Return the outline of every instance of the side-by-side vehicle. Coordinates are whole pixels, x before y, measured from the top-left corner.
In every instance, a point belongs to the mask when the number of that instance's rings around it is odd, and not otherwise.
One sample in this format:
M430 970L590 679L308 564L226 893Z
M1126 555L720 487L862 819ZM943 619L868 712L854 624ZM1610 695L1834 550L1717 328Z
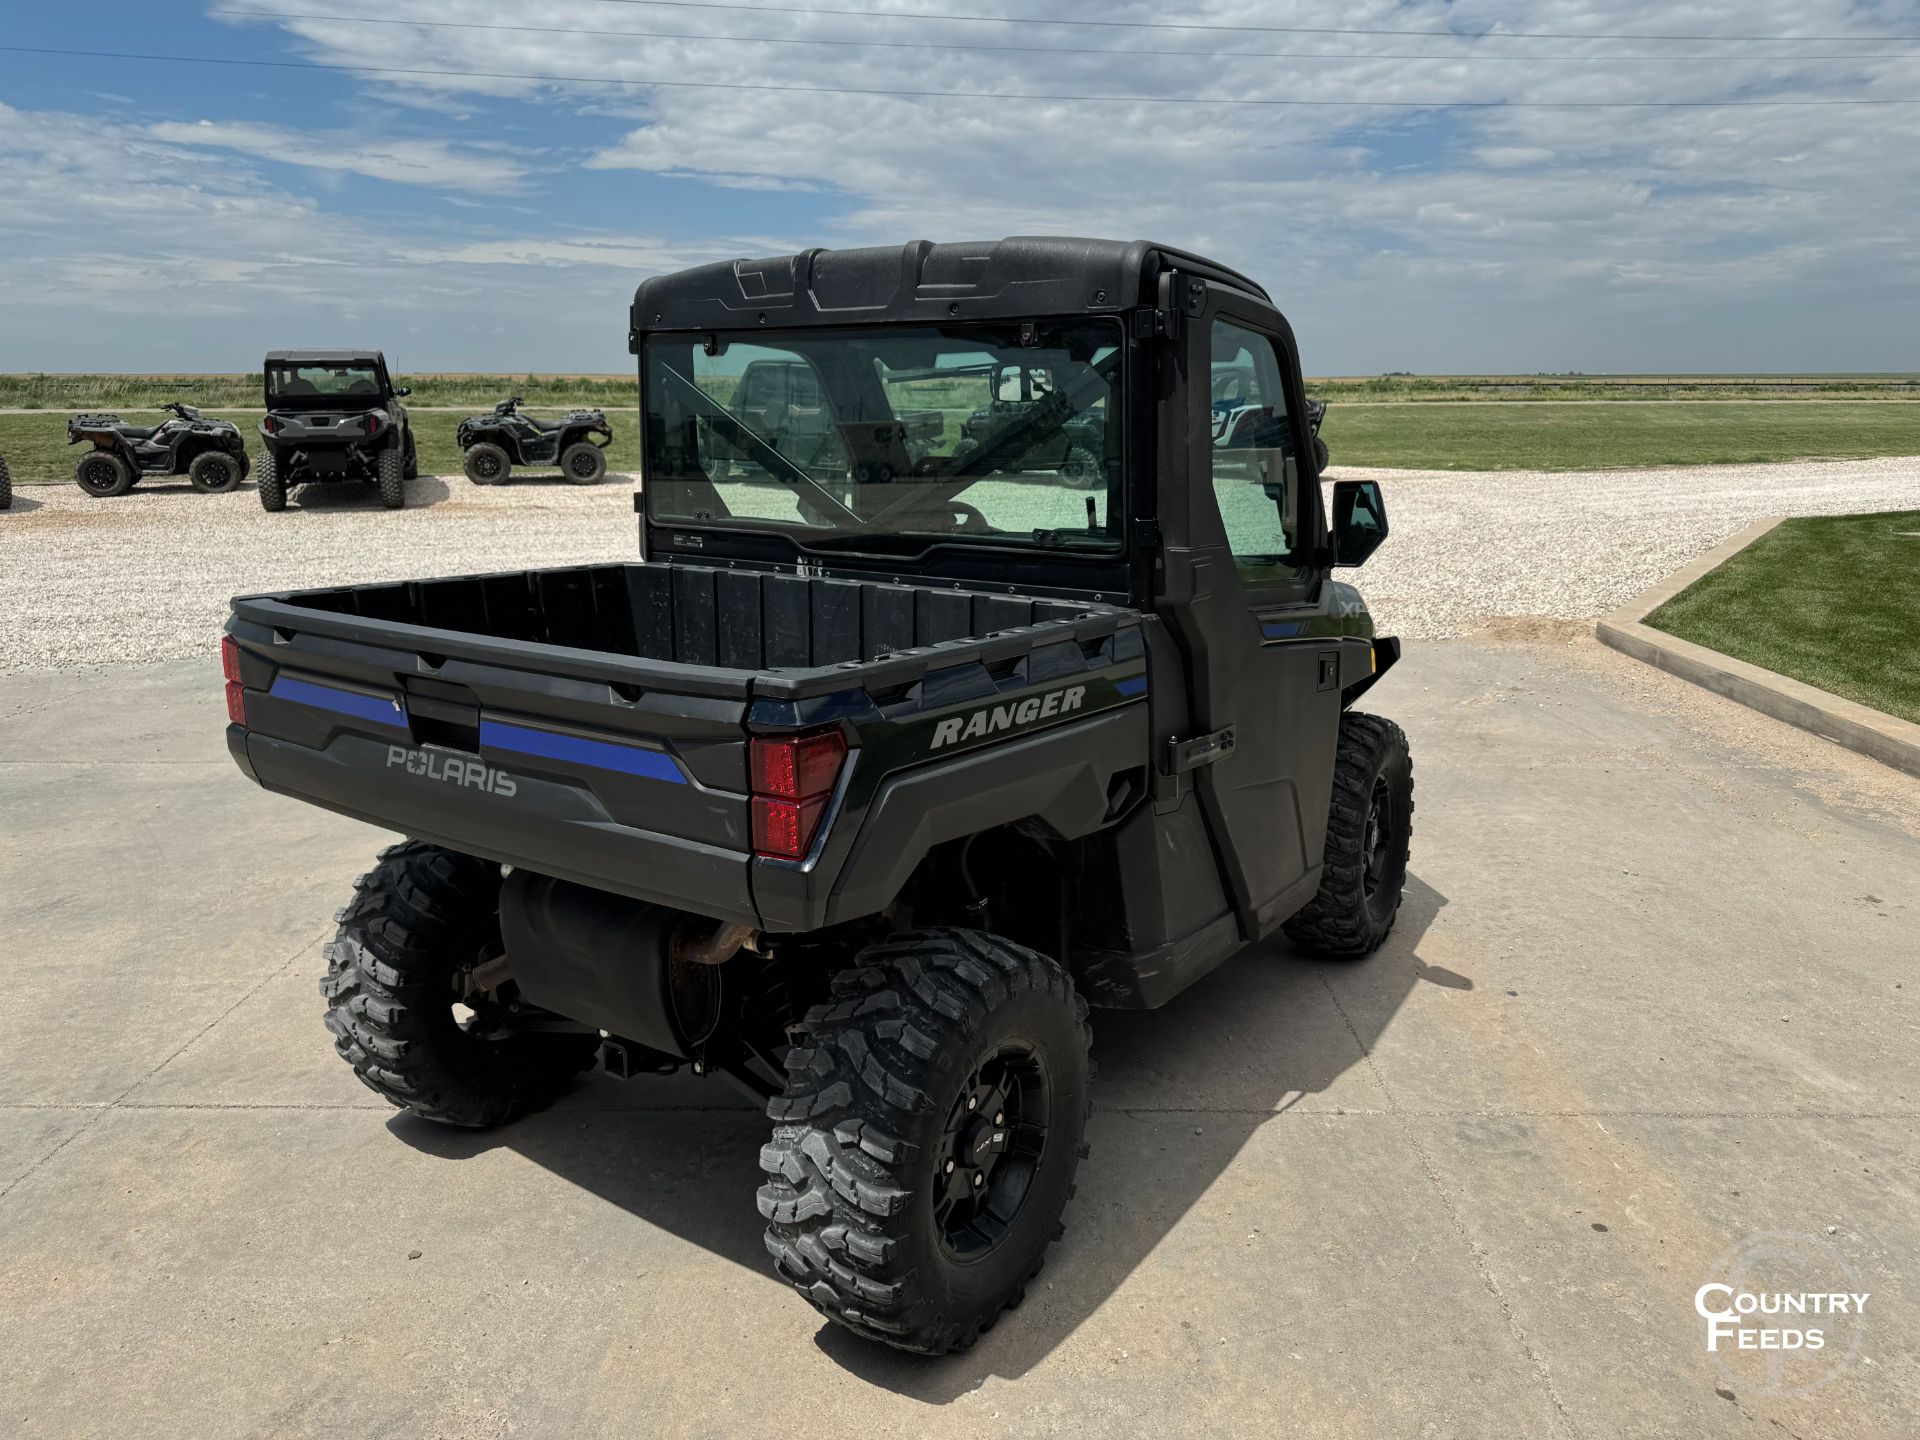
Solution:
M630 313L644 436L639 561L309 590L237 598L223 647L232 758L259 785L399 833L343 910L322 986L337 1050L369 1087L415 1114L452 1125L495 1126L550 1103L588 1066L625 1078L691 1067L765 1099L771 1122L758 1201L775 1270L824 1314L862 1335L920 1353L963 1349L1022 1295L1060 1225L1087 1137L1092 1008L1156 1008L1247 947L1282 935L1319 956L1365 957L1393 928L1408 864L1413 775L1400 727L1355 708L1400 656L1336 568L1361 564L1388 533L1375 482L1321 484L1293 333L1259 284L1215 262L1155 243L1019 238L805 254L705 266L641 284Z

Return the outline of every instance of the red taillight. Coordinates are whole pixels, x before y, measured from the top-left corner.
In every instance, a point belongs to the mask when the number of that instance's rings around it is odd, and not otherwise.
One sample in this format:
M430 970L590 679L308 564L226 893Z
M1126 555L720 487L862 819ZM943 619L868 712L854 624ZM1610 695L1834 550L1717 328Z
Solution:
M753 841L756 854L791 860L804 859L811 849L821 819L837 782L848 751L843 733L836 727L801 734L754 737L750 746Z
M829 796L821 795L799 802L754 795L752 802L754 849L761 856L802 861L809 852Z
M267 415L262 421L261 428L264 432L270 434L277 433L281 428L281 422L271 415Z
M841 730L834 728L796 735L754 738L751 743L752 789L755 793L793 800L804 799L833 789L848 748Z
M223 636L221 643L221 657L227 709L231 723L244 726L246 722L244 691L240 671L240 661L237 643L231 636Z
M375 414L367 414L365 422L366 435L370 436L377 435L381 427L381 418Z

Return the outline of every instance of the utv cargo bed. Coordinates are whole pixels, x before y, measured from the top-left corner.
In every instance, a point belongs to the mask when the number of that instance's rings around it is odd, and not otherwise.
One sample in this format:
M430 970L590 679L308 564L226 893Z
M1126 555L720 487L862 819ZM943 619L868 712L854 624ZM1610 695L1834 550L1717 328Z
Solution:
M1137 611L1003 593L674 564L612 564L239 597L230 623L245 718L228 729L234 758L262 785L411 836L581 883L769 929L800 929L878 909L898 858L881 865L880 880L842 886L844 861L868 838L854 833L885 782L927 758L959 758L974 744L1026 736L1050 741L1024 766L996 746L996 785L1038 786L1033 811L1074 829L1099 823L1112 763L1097 778L1085 761L1112 745L1145 753L1145 658ZM819 826L823 851L796 863L754 856L748 737L850 719L862 739L832 801L840 822ZM938 833L871 840L922 854Z

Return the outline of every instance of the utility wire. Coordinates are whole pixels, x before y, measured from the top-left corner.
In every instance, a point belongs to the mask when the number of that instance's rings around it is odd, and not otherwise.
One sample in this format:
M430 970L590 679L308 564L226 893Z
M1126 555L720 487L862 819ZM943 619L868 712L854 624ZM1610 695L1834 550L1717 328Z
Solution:
M503 80L553 84L586 84L631 87L867 96L893 98L1273 108L1342 108L1415 111L1482 110L1634 110L1793 107L1899 106L1920 104L1920 97L1777 98L1681 101L1400 101L1252 97L1160 96L1060 93L945 91L905 88L815 86L423 68L358 64L100 51L74 48L0 45L0 53L127 61L145 64L199 65L434 78Z
M749 44L924 50L949 52L1127 56L1155 59L1200 59L1227 60L1261 58L1352 61L1367 60L1463 62L1582 62L1780 63L1803 64L1920 58L1920 52L1823 55L1708 55L1674 54L1628 55L1464 54L1451 55L1356 52L1241 50L1157 50L1134 48L1018 45L647 31L422 19L390 16L350 15L216 7L199 12L212 17L240 17L287 21L366 24L604 38L614 37Z
M1163 31L1201 31L1223 33L1394 36L1421 36L1463 40L1500 39L1619 40L1804 43L1902 43L1920 41L1920 34L1827 36L1552 32L1391 28L1231 25L1195 22L1149 21L941 13L937 12L735 3L731 0L592 0L596 3L613 3L666 8L940 22L1035 25Z

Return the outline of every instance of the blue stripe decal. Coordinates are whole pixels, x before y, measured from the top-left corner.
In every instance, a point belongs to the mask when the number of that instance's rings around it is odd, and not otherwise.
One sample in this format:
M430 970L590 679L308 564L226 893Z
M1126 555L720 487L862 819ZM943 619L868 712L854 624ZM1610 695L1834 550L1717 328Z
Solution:
M1294 622L1269 622L1262 625L1263 637L1268 640L1293 638L1302 633L1306 627L1306 622L1296 621Z
M607 741L596 740L482 718L479 729L481 748L509 751L680 784L688 783L673 757L657 750Z
M1143 694L1147 691L1148 682L1146 676L1138 676L1116 682L1115 688L1121 695L1130 697Z
M304 681L282 674L277 676L269 692L272 697L331 711L373 723L403 728L409 724L406 712L398 701Z

